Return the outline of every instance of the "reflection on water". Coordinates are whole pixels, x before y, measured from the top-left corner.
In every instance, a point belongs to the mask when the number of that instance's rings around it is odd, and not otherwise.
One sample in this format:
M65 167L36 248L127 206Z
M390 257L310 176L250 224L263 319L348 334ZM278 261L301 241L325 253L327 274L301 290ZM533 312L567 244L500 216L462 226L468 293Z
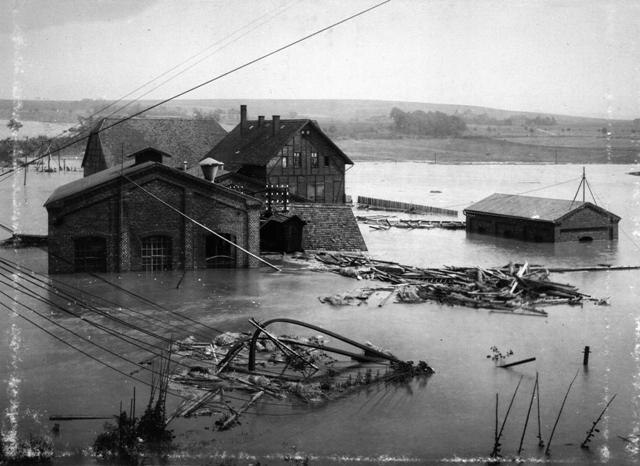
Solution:
M421 463L445 459L485 457L492 450L495 394L500 393L500 413L502 417L521 374L524 379L505 429L502 452L515 455L528 405L536 371L540 373L542 433L546 442L566 389L577 370L580 374L568 398L552 445L552 459L578 463L606 461L616 465L637 461L640 430L640 323L638 311L637 271L557 274L553 279L574 284L590 296L611 297L611 307L563 306L549 308L549 318L516 316L428 303L332 307L321 304L316 297L353 290L371 284L334 275L301 270L276 273L264 270L207 270L183 273L103 275L126 290L153 300L165 310L83 274L55 277L104 299L99 306L131 322L145 323L149 329L173 339L206 332L183 316L222 330L248 330L247 318L287 317L308 321L361 341L370 341L390 349L401 359L428 361L436 370L435 376L406 385L381 385L315 408L263 403L243 419L242 427L226 432L213 432L211 417L175 421L176 442L187 454L210 456L224 452L279 461L283 455L302 454L322 464L343 458L365 462L388 456L407 462ZM6 382L13 373L20 374L18 431L50 435L50 414L111 415L132 396L133 382L75 352L26 323L2 311L0 315L1 375ZM372 256L422 266L459 265L497 266L513 261L552 266L609 264L640 265L640 253L629 237L621 233L619 242L534 244L444 230L403 230L373 231L361 226ZM349 192L441 206L466 205L495 191L519 192L580 177L579 166L436 166L424 164L359 164L349 172ZM632 167L591 166L586 169L593 189L609 201L606 207L624 218L620 225L631 235L640 221L636 178L624 174ZM40 175L40 191L29 185L29 203L19 215L21 231L46 231L42 205L57 176ZM102 421L62 422L56 448L67 451L87 446L102 429ZM88 327L84 321L55 312L57 319L134 360L143 360L146 353ZM1 255L46 272L46 254L39 250L1 250ZM514 351L513 359L536 358L535 362L504 370L486 358L491 346ZM587 431L613 393L618 394L588 451L578 448ZM531 420L524 444L525 458L544 458L537 446L537 420ZM11 356L12 322L20 332L21 345L15 373ZM572 198L578 181L538 193ZM582 349L588 345L593 350L587 372L582 368ZM10 407L9 383L0 394L3 409ZM148 394L138 383L138 403L145 403ZM190 464L194 460L176 458L172 462ZM119 369L132 370L125 363L117 362ZM294 330L280 325L278 334ZM161 317L162 325L145 316ZM104 316L90 316L105 324ZM5 415L3 432L10 426ZM169 410L178 403L169 399Z

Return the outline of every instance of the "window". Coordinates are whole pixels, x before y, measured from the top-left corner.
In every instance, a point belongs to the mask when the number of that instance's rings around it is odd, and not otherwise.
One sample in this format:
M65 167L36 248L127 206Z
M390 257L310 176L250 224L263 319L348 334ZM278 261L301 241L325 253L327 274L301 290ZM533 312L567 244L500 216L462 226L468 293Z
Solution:
M301 153L299 152L293 152L293 166L296 168L300 168L301 166Z
M228 268L236 266L236 248L229 243L225 241L218 236L209 233L205 238L205 258L207 268ZM222 233L219 235L232 242L236 243L236 238L234 235Z
M171 270L172 266L172 242L170 237L161 235L154 235L142 239L141 254L142 268L146 271L152 271Z
M107 257L106 238L90 236L78 238L74 240L74 272L107 272Z
M281 162L282 168L287 168L288 166L288 157L286 156L282 156L281 158Z
M324 156L324 165L325 167L329 167L330 165L330 160L329 156Z
M312 152L310 153L311 163L311 167L314 168L318 168L318 153L316 152Z

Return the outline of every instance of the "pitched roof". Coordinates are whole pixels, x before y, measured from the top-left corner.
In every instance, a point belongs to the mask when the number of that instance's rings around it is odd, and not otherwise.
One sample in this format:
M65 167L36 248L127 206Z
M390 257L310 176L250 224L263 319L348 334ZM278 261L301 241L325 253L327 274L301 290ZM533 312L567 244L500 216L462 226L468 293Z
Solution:
M367 248L352 210L349 206L341 204L331 204L312 203L308 204L290 204L289 211L291 215L296 215L306 222L303 235L303 249L308 250L353 251L366 251Z
M255 198L217 184L212 183L203 179L165 165L154 162L147 162L135 165L130 161L123 166L116 166L73 181L57 188L49 197L44 205L45 207L57 201L68 198L75 195L87 193L99 189L105 185L118 179L121 175L129 177L145 171L162 171L184 179L193 183L199 183L203 188L215 191L218 191L230 196L244 198L251 205L260 206L261 202Z
M570 213L583 208L591 208L609 216L619 219L616 215L604 209L589 202L576 201L506 194L500 193L495 193L471 205L464 210L465 214L468 212L476 212L494 215L513 217L539 221L556 222Z
M273 135L273 120L263 120L259 127L258 120L250 120L246 122L244 130L241 135L241 124L237 125L231 132L207 153L206 157L212 157L225 163L225 167L230 170L236 170L243 165L265 166L294 135L305 126L309 125L335 149L337 154L342 157L346 164L354 164L349 158L320 128L315 121L307 119L284 119L280 121L278 130Z
M103 151L107 168L121 163L122 153L126 156L151 146L173 156L172 162L181 166L186 159L191 167L205 156L208 151L224 138L226 132L215 120L209 119L148 118L134 118L115 124L121 120L117 118L104 118L97 124L91 137L98 137ZM85 151L84 165L87 154Z

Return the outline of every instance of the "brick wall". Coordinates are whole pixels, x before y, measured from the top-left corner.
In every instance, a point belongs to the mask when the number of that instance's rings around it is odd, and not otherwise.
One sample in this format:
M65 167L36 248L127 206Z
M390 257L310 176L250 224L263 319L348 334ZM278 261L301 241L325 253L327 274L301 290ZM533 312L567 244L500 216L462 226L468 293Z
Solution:
M556 228L556 241L577 241L583 238L590 238L594 240L613 240L618 238L618 220L594 208L585 207L576 211L569 216L563 219Z
M141 243L143 238L153 235L169 236L172 241L172 269L191 269L204 266L204 230L132 184L116 180L97 190L59 201L47 206L49 213L49 273L69 273L74 271L74 239L85 236L98 236L106 239L107 249L107 270L112 272L141 270ZM175 178L151 171L134 180L148 191L215 231L234 235L239 245L255 254L259 254L259 219L260 205L234 193L212 191L211 186L196 182L191 183L181 175ZM242 267L259 265L255 259L250 260L247 254L239 252L237 256L237 266Z

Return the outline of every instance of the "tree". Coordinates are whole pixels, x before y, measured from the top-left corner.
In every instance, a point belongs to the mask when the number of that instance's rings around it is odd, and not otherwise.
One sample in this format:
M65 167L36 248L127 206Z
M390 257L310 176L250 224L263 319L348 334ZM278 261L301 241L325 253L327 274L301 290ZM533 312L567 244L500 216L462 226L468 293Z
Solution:
M23 128L23 124L16 119L15 118L11 118L7 124L6 126L13 132L13 131L17 132L22 126Z

